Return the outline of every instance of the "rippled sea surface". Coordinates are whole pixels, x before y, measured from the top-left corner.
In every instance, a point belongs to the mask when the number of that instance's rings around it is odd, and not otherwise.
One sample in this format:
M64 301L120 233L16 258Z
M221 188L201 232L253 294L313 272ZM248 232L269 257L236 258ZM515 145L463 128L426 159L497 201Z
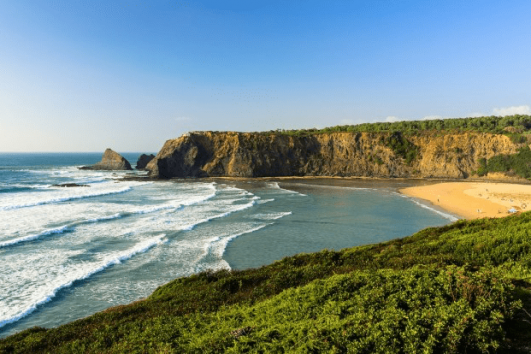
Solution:
M101 154L0 154L0 338L33 326L53 327L120 304L125 304L147 296L159 286L175 278L211 269L243 269L268 264L289 255L326 249L338 249L388 240L409 235L425 227L442 225L454 221L455 217L399 194L396 189L412 183L381 181L353 181L329 179L181 180L162 182L122 180L125 175L141 175L145 172L78 171L78 166L95 163L101 159ZM53 185L73 182L85 186L66 188ZM123 154L133 165L140 154Z

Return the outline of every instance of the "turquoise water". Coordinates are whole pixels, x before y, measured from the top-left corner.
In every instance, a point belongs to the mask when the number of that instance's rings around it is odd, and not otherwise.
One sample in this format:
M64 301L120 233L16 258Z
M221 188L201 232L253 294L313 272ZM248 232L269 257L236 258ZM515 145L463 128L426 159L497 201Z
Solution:
M188 275L208 269L242 269L264 265L292 254L330 249L339 249L406 236L426 227L448 224L456 218L396 193L397 188L412 184L403 182L325 180L313 179L233 181L229 180L185 180L161 182L122 180L126 174L143 175L143 172L78 171L77 166L95 163L101 159L101 154L0 154L0 289L0 336L5 336L33 326L51 327L84 317L112 306L128 303L147 296L157 287L177 277ZM52 186L61 183L79 183L89 187L63 188ZM123 154L133 165L140 154Z

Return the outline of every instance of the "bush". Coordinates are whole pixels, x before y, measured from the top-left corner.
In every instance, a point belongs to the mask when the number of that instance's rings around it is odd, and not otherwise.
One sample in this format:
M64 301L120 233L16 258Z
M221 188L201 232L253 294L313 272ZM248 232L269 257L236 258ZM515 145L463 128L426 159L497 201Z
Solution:
M477 172L481 176L489 172L513 172L520 177L528 179L531 178L531 149L527 146L520 149L517 154L507 155L504 154L495 156L491 158L485 163L484 159L480 160L480 167Z
M396 155L401 157L405 159L407 164L410 165L415 159L418 153L419 149L418 147L402 136L401 132L395 131L384 140L384 144L392 150Z

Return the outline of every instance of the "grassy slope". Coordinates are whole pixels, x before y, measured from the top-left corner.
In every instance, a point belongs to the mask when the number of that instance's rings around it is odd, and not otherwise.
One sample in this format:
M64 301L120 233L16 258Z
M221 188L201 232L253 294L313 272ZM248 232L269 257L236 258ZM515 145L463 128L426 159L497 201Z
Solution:
M394 352L492 352L496 348L501 352L530 352L525 343L531 343L531 318L524 310L531 312L528 291L531 274L531 212L507 218L461 221L445 227L425 229L410 237L379 244L352 248L337 252L327 251L290 257L263 268L230 272L204 273L175 280L159 288L146 300L108 310L54 329L31 328L0 341L0 353L143 352L283 352L287 351L383 353Z

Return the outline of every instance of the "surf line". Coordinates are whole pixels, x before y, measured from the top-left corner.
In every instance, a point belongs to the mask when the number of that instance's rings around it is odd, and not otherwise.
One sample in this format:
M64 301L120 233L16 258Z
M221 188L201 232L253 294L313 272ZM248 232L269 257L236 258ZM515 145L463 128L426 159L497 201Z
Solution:
M100 196L114 194L124 193L132 190L132 186L127 186L117 190L105 191L100 191L92 193L85 194L79 195L74 195L62 197L54 198L20 204L10 205L0 207L0 211L3 210L10 210L49 204L59 203L72 200L81 199Z
M162 234L152 238L138 243L133 247L125 251L116 254L109 257L101 262L102 264L90 270L80 277L74 279L68 280L62 284L60 284L49 293L45 295L38 300L10 318L4 319L0 319L0 328L8 324L13 323L27 316L36 310L38 306L42 305L52 300L61 289L71 286L77 281L84 280L110 267L121 263L126 260L127 260L140 253L145 253L156 245L165 243L164 237L167 235Z
M61 234L74 231L77 226L112 220L131 216L139 214L147 214L169 209L178 210L188 206L204 202L214 197L216 194L215 192L208 195L197 198L174 205L164 205L152 207L152 208L129 211L125 211L111 215L98 217L81 221L51 229L45 230L39 233L5 241L0 243L0 249L7 247L14 246L18 244L37 240L43 237L56 234Z
M217 261L222 264L214 267L214 269L225 269L229 270L231 269L228 263L222 258L226 250L227 245L236 238L243 235L252 233L274 224L274 221L269 223L264 223L250 229L241 231L234 234L230 234L226 236L218 236L205 240L207 242L203 246L201 255L193 261L194 271L196 273L202 271L204 266L208 268L213 268L211 264L201 264L201 262L210 255L214 255Z
M453 222L459 220L459 218L430 207L412 198L399 193L395 193L400 196L409 200L421 207L435 213L440 215L445 218Z
M257 196L253 196L255 197L251 198L249 203L244 204L226 212L195 221L194 223L186 225L181 228L182 231L189 231L193 230L196 226L210 221L215 219L222 218L226 217L236 212L242 211L251 207L255 206L260 199L261 198Z
M268 187L269 186L273 189L282 191L286 193L296 195L303 196L307 196L307 195L302 193L287 189L280 187L278 182L267 183Z

